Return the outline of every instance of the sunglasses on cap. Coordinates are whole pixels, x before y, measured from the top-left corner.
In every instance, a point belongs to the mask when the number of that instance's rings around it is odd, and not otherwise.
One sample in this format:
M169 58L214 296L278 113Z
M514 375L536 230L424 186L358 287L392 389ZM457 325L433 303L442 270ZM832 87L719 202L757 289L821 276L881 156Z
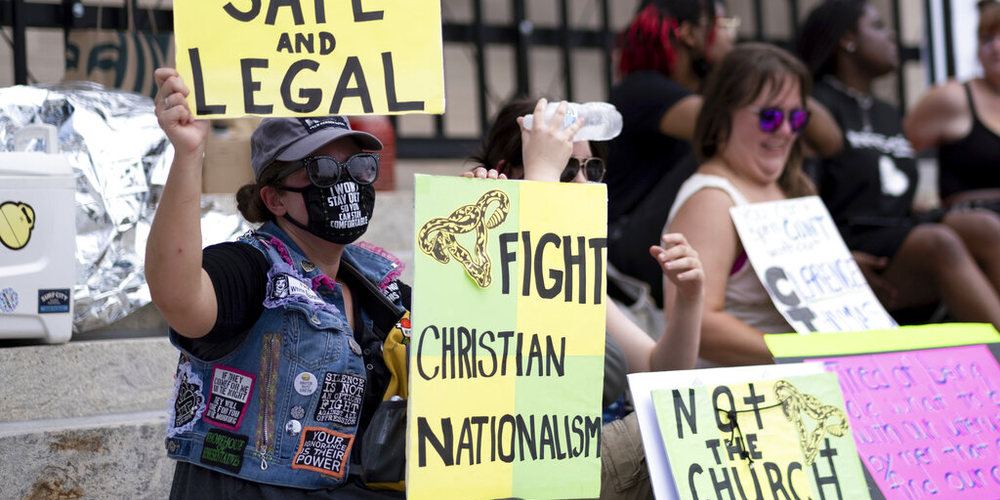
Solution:
M568 161L560 177L560 182L571 182L582 169L586 180L592 182L600 182L605 174L606 169L604 161L601 158L593 157L582 159L571 157Z
M759 116L759 125L761 130L766 133L774 133L780 128L784 121L786 116L786 112L776 107L758 108L750 106L749 110ZM790 127L793 133L799 133L805 128L809 121L810 113L807 109L801 108L795 108L787 112Z
M280 175L279 179L300 168L305 168L311 183L316 186L322 188L331 187L341 181L341 173L345 170L350 178L360 185L367 185L373 183L378 178L380 157L377 153L362 152L352 155L344 163L330 156L313 156L302 159Z

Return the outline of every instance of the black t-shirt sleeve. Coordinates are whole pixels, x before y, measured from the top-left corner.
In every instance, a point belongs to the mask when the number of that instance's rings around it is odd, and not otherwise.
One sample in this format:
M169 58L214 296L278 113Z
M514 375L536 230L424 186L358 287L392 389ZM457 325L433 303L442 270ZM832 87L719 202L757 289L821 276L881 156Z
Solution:
M213 284L217 303L217 315L215 324L209 333L199 339L189 339L173 333L173 339L200 359L216 359L232 351L245 337L247 332L263 313L269 262L260 251L245 243L229 242L206 247L203 251L202 267L208 274Z
M636 134L659 134L662 117L678 102L692 93L676 82L658 73L652 72L641 72L624 81L621 87L616 89L614 103L619 109L623 117L623 133Z
M232 242L214 245L206 248L203 252L203 267L209 275L215 289L218 311L216 322L213 328L202 340L208 342L216 342L228 339L246 331L258 320L264 308L263 304L267 283L268 261L260 251L245 243Z

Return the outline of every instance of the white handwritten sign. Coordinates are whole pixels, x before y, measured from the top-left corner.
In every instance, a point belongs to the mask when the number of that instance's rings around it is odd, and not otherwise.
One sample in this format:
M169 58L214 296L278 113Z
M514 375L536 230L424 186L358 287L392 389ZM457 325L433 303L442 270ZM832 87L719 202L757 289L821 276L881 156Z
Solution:
M892 328L898 326L878 301L842 239L830 215L819 198L814 196L780 201L737 206L729 210L747 255L758 277L767 290L775 306L798 333L852 331Z

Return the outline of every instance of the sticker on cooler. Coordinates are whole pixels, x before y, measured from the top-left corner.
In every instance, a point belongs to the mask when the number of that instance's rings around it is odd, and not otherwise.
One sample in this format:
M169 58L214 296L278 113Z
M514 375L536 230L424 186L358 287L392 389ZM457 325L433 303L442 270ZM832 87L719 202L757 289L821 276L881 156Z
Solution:
M31 237L31 233L35 226L35 216L34 209L26 203L10 201L0 203L0 243L12 250L21 250L27 245Z
M69 313L70 309L71 298L70 289L42 289L38 291L38 314Z
M19 294L12 288L9 287L0 289L0 313L11 313L16 309L19 303Z
M251 395L255 377L249 373L229 367L215 365L213 372L210 397L203 419L210 424L233 430L238 429L246 412Z

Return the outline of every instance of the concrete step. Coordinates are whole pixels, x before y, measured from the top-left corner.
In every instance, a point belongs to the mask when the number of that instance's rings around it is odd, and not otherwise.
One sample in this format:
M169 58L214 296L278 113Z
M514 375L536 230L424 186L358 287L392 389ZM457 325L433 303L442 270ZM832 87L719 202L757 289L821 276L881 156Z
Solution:
M73 342L62 345L43 345L0 349L0 402L0 423L73 418L156 410L165 411L166 401L172 390L172 376L178 356L177 351L165 338L155 338Z
M52 499L165 499L169 493L175 462L166 456L163 445L166 429L165 411L160 411L16 423L0 423L0 445L5 457L0 463L0 475L3 479L0 498L33 500Z
M5 457L0 463L0 475L3 479L1 498L35 499L134 498L162 499L168 495L174 463L165 455L166 403L172 391L172 378L178 353L164 337L105 341L72 342L64 345L45 345L0 349L0 434L0 445Z

